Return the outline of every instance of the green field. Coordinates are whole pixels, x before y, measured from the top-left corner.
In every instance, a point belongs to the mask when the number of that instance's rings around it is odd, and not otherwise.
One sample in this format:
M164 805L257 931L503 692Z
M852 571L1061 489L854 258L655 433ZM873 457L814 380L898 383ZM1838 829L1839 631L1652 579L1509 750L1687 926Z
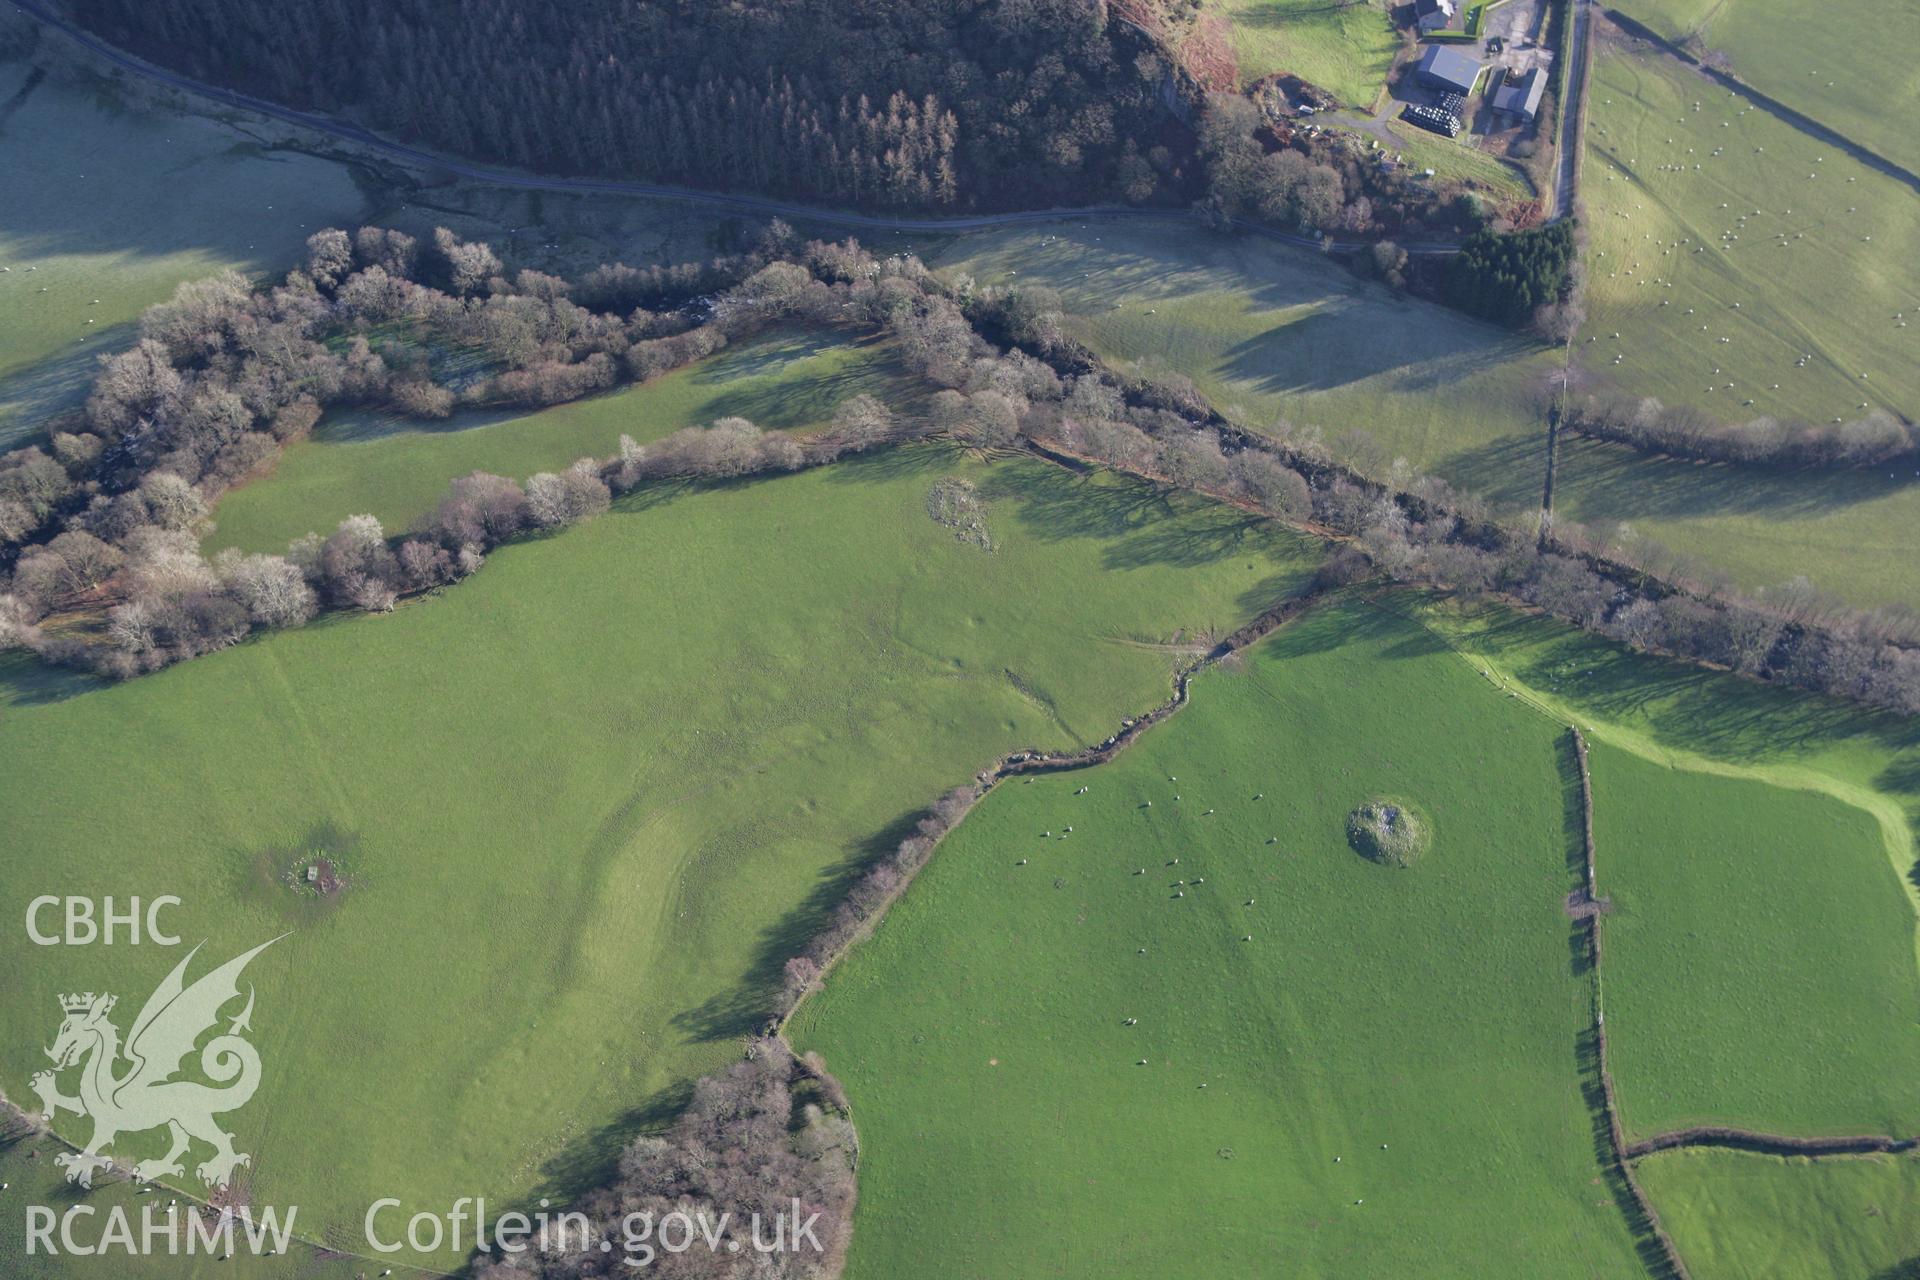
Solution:
M1085 1274L1144 1276L1271 1274L1280 1258L1286 1275L1539 1275L1639 1275L1629 1232L1595 1162L1593 1121L1581 1099L1576 1044L1590 1019L1589 982L1569 965L1569 829L1554 725L1501 698L1427 633L1398 617L1351 603L1310 613L1249 654L1243 669L1198 679L1192 704L1106 767L1003 786L970 816L880 928L798 1012L795 1043L822 1050L851 1093L862 1138L862 1191L850 1277ZM1432 849L1409 871L1368 863L1346 845L1346 812L1376 794L1405 796L1432 818Z
M1909 1280L1920 1272L1920 1164L1912 1157L1871 1157L1809 1160L1710 1150L1662 1153L1639 1162L1640 1181L1659 1204L1664 1225L1676 1241L1692 1275L1701 1280L1825 1280L1836 1276L1865 1280Z
M1860 416L1862 403L1908 417L1920 411L1920 312L1899 324L1920 297L1920 228L1911 216L1913 192L1664 57L1610 52L1596 60L1582 193L1589 209L1589 320L1580 345L1581 367L1592 381L1699 408L1721 422L1766 416L1819 423Z
M1461 606L1445 601L1421 605L1416 615L1497 686L1559 723L1577 722L1592 740L1674 768L1767 782L1790 791L1818 791L1871 814L1880 826L1882 848L1908 901L1920 913L1920 890L1907 879L1917 856L1909 814L1920 811L1920 725L1910 718L1870 713L1845 702L1807 696L1678 662L1655 659L1545 619L1496 607Z
M1317 550L1240 512L1028 461L984 463L930 444L765 482L642 492L590 525L498 550L478 578L384 617L334 617L123 685L90 691L10 663L11 704L0 708L1 907L18 920L55 865L62 894L180 895L179 932L220 957L293 929L248 970L260 993L254 1037L269 1068L260 1096L229 1120L248 1151L256 1203L299 1203L305 1222L350 1245L371 1199L394 1194L416 1208L484 1192L497 1205L598 1180L617 1143L676 1104L686 1080L737 1054L780 970L859 864L890 846L921 805L1012 748L1093 742L1165 695L1174 663L1304 581ZM53 959L15 929L0 937L0 1087L19 1098L58 1020L58 991L110 988L135 1001L178 957L162 947L73 950ZM998 548L988 554L927 517L927 491L945 474L977 481ZM339 860L352 886L332 900L297 893L279 878L320 854Z
M130 339L130 324L147 307L168 297L178 283L230 267L249 272L284 268L298 261L305 237L326 224L356 225L364 197L346 167L293 151L265 149L244 131L197 117L127 107L115 98L37 75L25 61L0 62L0 174L0 265L10 269L0 275L0 449L33 434L46 414L76 404L84 395L98 355L120 350Z
M102 1277L135 1274L150 1280L365 1280L368 1261L353 1257L330 1257L310 1247L291 1245L285 1255L257 1256L243 1245L230 1258L186 1253L184 1204L175 1209L168 1202L180 1198L166 1193L139 1193L130 1182L103 1183L90 1193L75 1193L52 1160L63 1148L51 1140L30 1140L0 1147L0 1180L7 1184L0 1220L0 1256L8 1259L8 1276L30 1276L37 1280L98 1280ZM96 1216L75 1218L75 1240L85 1245L101 1239L108 1216L117 1209L124 1213L138 1238L149 1213L157 1224L167 1224L170 1209L177 1213L181 1233L169 1254L164 1230L156 1232L154 1248L131 1263L118 1250L103 1257L48 1255L36 1241L33 1255L27 1255L27 1206L45 1206L59 1216L75 1205L93 1208ZM235 1241L244 1241L243 1225L235 1223ZM304 1224L297 1213L293 1222L297 1233ZM57 1248L61 1239L57 1230L53 1237Z
M1830 796L1751 780L1667 768L1603 744L1592 749L1598 880L1615 907L1606 920L1606 1011L1623 1123L1632 1139L1703 1123L1800 1136L1920 1132L1920 1102L1908 1070L1920 1055L1920 972L1916 972L1914 919L1874 816Z
M934 256L936 264L988 284L1037 283L1059 289L1072 316L1070 329L1108 359L1144 373L1189 376L1229 418L1262 428L1283 417L1298 426L1318 426L1330 443L1354 427L1369 433L1388 460L1400 456L1512 511L1538 504L1544 471L1543 415L1549 378L1559 366L1558 351L1359 279L1334 259L1251 236L1218 236L1184 223L1052 224L967 236Z
M1291 73L1329 92L1345 105L1370 105L1383 88L1400 43L1384 3L1325 4L1319 0L1218 0L1210 7L1226 18L1243 82L1250 83L1276 73Z
M287 450L271 474L223 496L215 513L217 528L206 544L209 552L226 546L275 552L308 531L327 531L348 514L376 514L389 529L402 528L438 503L449 481L479 468L523 480L535 471L560 469L581 456L610 457L623 433L643 442L724 416L745 416L768 429L822 425L839 402L863 391L880 396L899 414L913 414L923 392L879 343L837 333L788 330L760 336L698 364L642 384L536 413L463 414L440 423L418 423L354 413L323 420L312 438Z
M1585 390L1655 396L1668 405L1693 405L1718 421L1746 421L1764 414L1819 423L1860 416L1862 403L1909 417L1920 407L1920 322L1902 329L1896 319L1920 297L1920 234L1909 214L1907 189L1728 96L1669 60L1610 52L1596 64L1585 193L1591 212L1590 296L1592 315L1577 346ZM1909 467L1826 472L1707 466L1648 457L1623 448L1575 440L1562 449L1556 481L1556 509L1574 520L1619 522L1725 572L1746 590L1778 585L1797 575L1860 606L1920 600L1920 476Z
M1558 451L1554 508L1563 517L1585 522L1624 522L1638 536L1660 542L1730 576L1738 586L1750 590L1776 586L1798 575L1857 606L1910 605L1920 598L1920 478L1886 470L1792 471L1701 464L1649 456L1622 446L1563 436Z
M1856 142L1910 169L1920 169L1920 147L1909 124L1920 101L1920 78L1914 74L1911 34L1915 13L1910 5L1881 5L1868 0L1839 0L1813 11L1781 0L1626 0L1618 8L1672 40L1695 37L1744 82Z

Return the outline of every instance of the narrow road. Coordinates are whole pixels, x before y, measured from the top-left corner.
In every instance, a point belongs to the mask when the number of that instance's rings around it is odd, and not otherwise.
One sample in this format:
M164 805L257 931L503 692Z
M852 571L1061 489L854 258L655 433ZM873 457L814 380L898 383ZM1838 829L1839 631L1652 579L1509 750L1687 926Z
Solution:
M1564 101L1561 108L1562 129L1556 164L1554 215L1556 219L1572 215L1577 197L1578 155L1583 142L1584 122L1584 96L1587 88L1585 70L1591 33L1593 0L1568 0L1572 25L1568 47L1568 64L1563 70Z
M1099 205L940 218L913 218L851 212L745 194L718 193L653 183L599 179L549 177L473 163L386 139L364 127L326 115L301 111L180 75L125 53L43 6L40 0L14 0L16 8L115 66L133 75L363 147L409 166L427 167L464 178L509 188L634 196L875 230L926 232L955 232L1048 222L1074 218L1184 220L1178 211ZM1237 221L1234 228L1294 246L1347 254L1370 247L1370 242L1323 242L1315 238ZM1407 253L1446 256L1458 252L1457 242L1435 241L1402 244Z

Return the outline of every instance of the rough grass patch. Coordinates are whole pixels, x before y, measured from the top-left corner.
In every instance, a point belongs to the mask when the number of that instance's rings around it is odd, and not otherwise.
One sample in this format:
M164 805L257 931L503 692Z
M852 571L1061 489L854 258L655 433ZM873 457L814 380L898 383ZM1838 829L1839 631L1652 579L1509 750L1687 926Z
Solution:
M936 523L953 530L957 540L990 552L996 548L986 521L987 508L973 483L963 478L947 476L936 482L929 491L927 498L927 513Z
M1350 845L1363 856L1380 863L1409 868L1424 855L1430 843L1431 822L1412 805L1398 798L1379 797L1368 801L1351 812L1347 820L1347 834Z

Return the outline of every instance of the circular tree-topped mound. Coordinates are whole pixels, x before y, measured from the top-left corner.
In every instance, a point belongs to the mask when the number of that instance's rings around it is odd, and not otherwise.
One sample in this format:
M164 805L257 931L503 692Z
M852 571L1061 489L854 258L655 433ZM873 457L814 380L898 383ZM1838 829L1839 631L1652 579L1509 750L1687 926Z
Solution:
M1383 864L1404 867L1412 866L1426 851L1430 841L1431 825L1424 815L1402 799L1384 797L1376 797L1352 811L1347 818L1347 836L1352 847L1363 856Z

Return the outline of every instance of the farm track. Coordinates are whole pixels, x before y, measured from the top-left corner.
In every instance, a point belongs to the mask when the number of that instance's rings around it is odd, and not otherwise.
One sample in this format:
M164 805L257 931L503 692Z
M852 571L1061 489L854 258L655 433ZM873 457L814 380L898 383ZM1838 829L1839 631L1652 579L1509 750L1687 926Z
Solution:
M531 190L643 197L872 230L911 232L957 232L1050 222L1073 218L1140 221L1153 219L1187 221L1179 211L1106 205L1029 210L945 218L910 218L852 212L752 195L720 193L646 182L549 177L475 164L390 140L364 127L326 115L300 111L174 73L126 53L44 7L40 0L13 0L17 8L117 68L144 79L353 144L399 162L501 187ZM1235 229L1298 247L1345 254L1369 248L1371 242L1324 241L1255 224L1236 221ZM1459 252L1457 241L1406 242L1400 246L1411 254L1445 256Z

